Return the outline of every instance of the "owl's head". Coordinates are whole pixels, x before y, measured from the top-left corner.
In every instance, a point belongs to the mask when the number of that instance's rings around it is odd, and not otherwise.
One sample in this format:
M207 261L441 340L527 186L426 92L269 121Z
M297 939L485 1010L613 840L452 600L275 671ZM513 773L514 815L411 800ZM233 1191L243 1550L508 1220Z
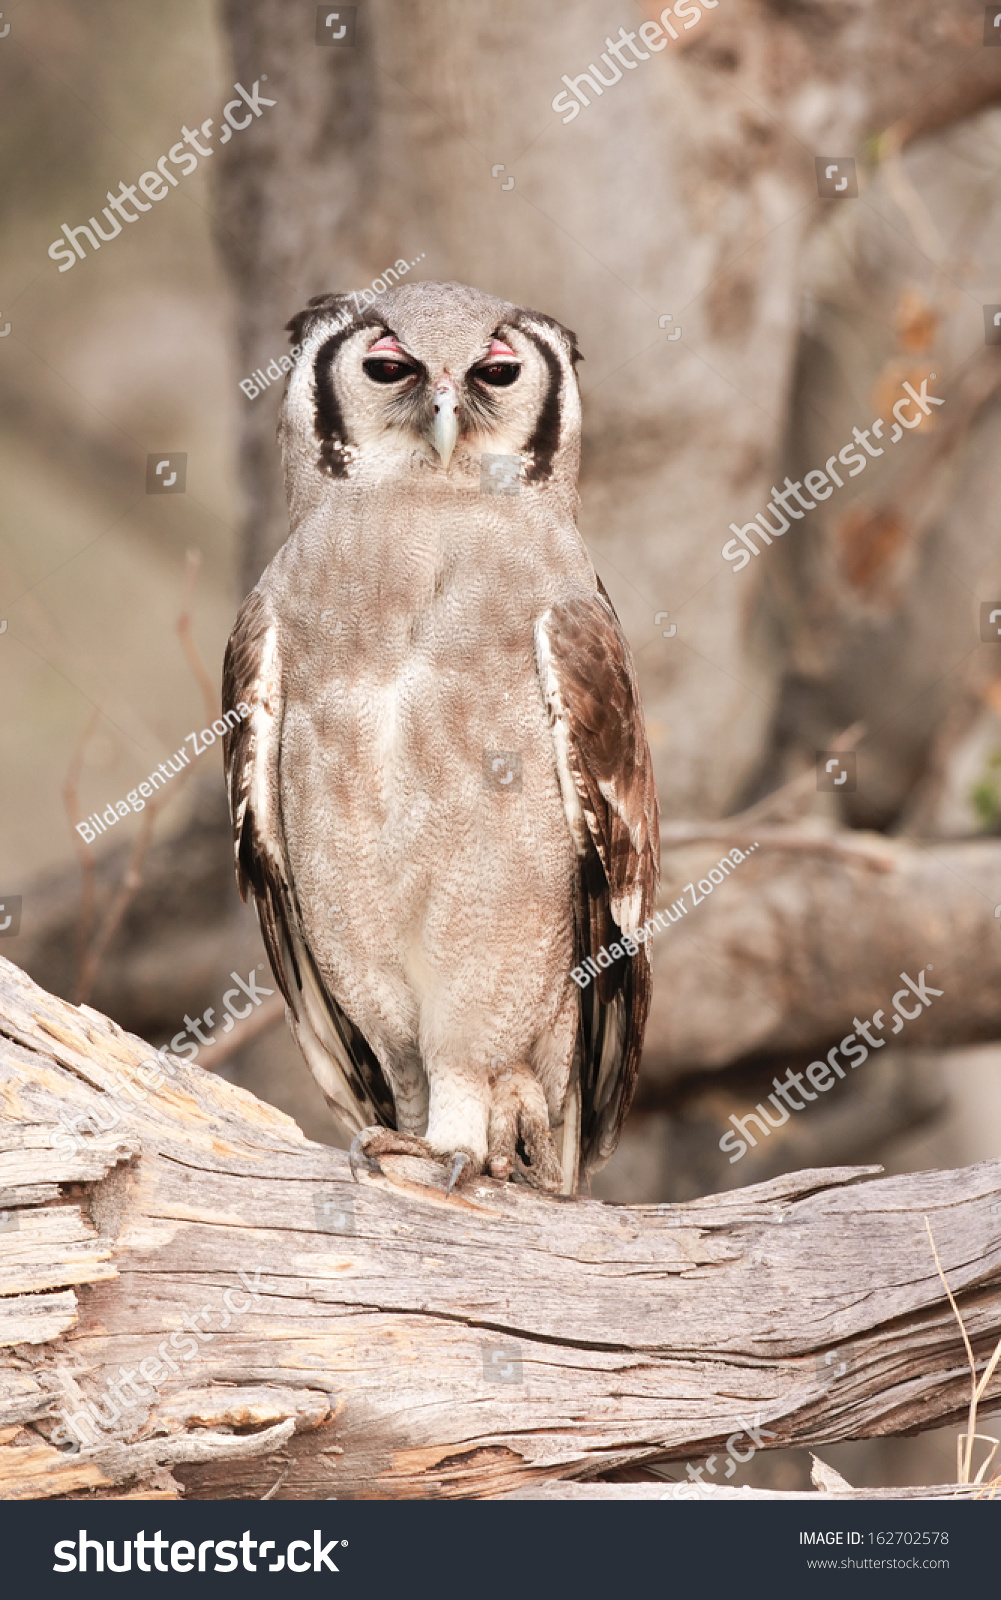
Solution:
M287 382L280 431L290 503L315 500L317 489L335 480L378 481L419 471L436 473L457 486L478 474L483 453L519 458L522 482L544 491L550 484L573 491L579 458L580 404L574 365L580 357L574 335L548 316L509 304L463 285L417 282L393 287L363 307L353 295L333 294L317 297L287 325L301 352Z

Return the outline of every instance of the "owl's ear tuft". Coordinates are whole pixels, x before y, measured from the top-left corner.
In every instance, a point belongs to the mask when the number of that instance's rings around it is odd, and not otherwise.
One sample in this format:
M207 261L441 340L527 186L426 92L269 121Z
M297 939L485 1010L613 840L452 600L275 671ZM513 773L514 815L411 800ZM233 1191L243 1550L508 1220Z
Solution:
M544 313L530 310L528 316L556 331L566 343L572 364L574 369L584 358L578 347L577 335L556 319Z
M584 359L583 355L578 346L577 337L575 333L553 319L552 325L560 331L567 342L573 368L576 370L577 364Z
M295 314L286 325L286 329L290 334L290 344L301 344L310 330L320 318L326 317L331 311L337 311L348 302L350 297L347 293L331 292L311 297L306 308Z

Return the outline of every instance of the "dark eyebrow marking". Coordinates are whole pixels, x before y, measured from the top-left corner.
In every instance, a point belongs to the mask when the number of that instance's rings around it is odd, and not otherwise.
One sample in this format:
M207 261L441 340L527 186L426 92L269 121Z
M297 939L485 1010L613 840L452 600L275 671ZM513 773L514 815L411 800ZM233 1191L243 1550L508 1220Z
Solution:
M553 460L560 444L562 411L561 403L563 375L559 359L546 340L540 337L528 320L519 318L514 324L531 340L539 351L547 367L548 377L547 389L535 427L525 447L533 456L533 463L526 473L526 481L534 483L545 481L551 474Z
M314 420L314 430L321 444L317 467L332 477L342 478L347 476L348 470L345 452L349 442L339 400L336 393L333 377L333 364L340 346L347 338L366 326L384 328L385 324L377 317L363 313L328 338L317 351L314 366L316 405Z

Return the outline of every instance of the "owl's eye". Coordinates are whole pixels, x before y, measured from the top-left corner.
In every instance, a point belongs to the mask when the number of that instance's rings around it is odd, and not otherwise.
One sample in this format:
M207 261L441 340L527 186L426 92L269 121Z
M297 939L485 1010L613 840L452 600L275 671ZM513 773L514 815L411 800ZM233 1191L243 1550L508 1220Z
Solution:
M474 369L474 376L492 387L506 387L514 383L520 375L520 365L516 363L505 363L498 362L482 365Z
M398 383L415 374L417 370L414 366L399 360L373 358L363 361L363 370L372 381L383 384Z

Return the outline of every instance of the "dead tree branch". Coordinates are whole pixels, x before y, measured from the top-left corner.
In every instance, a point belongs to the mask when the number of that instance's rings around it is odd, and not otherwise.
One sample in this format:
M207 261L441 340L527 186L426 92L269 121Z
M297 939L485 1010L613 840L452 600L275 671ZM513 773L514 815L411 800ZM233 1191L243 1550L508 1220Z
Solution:
M900 973L928 971L928 981L943 993L893 1040L908 1047L967 1044L1001 1038L1001 922L994 913L1001 900L1001 844L995 840L917 844L857 831L829 834L764 826L748 841L746 828L730 836L725 823L699 828L684 843L678 827L665 828L661 904L685 903L685 914L653 938L654 996L644 1064L645 1083L668 1083L680 1074L774 1053L822 1054L882 1007L892 1028L892 995L902 987ZM705 894L705 874L735 845L744 852L755 839L759 848Z
M967 1358L921 1219L926 1216L980 1368L1001 1336L1001 1163L860 1184L874 1169L813 1170L684 1205L623 1207L551 1199L482 1179L452 1197L419 1185L442 1174L400 1157L389 1176L352 1184L344 1155L309 1143L290 1119L197 1067L156 1063L147 1047L95 1012L54 999L7 962L0 963L0 1200L0 1345L0 1490L9 1497L71 1494L154 1482L193 1497L262 1497L278 1481L278 1497L488 1497L668 1459L701 1458L751 1434L762 1449L904 1432L965 1418L970 1380Z

